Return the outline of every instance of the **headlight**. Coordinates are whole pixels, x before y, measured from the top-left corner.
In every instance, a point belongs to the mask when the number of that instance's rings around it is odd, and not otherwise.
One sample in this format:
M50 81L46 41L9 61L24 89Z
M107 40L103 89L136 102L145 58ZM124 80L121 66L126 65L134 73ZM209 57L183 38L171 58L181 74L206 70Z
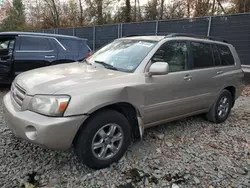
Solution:
M39 95L35 95L32 99L29 105L28 109L35 112L46 115L51 116L62 116L67 107L70 100L70 97L68 96L55 96Z

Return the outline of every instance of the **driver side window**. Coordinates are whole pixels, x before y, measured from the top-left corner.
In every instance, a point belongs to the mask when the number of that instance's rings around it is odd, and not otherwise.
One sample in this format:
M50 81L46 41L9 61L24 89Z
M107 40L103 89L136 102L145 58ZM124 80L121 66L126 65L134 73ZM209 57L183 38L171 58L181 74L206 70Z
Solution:
M169 72L176 72L185 70L187 65L188 58L187 54L188 54L186 42L180 41L171 41L163 44L157 51L151 59L152 63L157 62L167 62L169 65Z

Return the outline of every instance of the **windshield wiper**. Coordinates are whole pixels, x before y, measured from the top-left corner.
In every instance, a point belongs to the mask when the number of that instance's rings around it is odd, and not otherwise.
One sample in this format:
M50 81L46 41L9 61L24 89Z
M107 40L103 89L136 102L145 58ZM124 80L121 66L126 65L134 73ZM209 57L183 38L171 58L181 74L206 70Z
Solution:
M105 67L105 68L113 70L119 70L117 68L113 66L102 61L96 61L94 62L102 65Z

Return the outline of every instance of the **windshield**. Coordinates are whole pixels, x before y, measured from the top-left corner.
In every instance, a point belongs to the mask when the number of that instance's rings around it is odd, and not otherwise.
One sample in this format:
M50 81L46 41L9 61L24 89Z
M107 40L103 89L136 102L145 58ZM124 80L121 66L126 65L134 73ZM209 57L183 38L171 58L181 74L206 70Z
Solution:
M141 62L151 50L157 43L156 41L132 40L127 39L123 40L117 40L105 46L95 53L94 52L93 56L88 59L88 62L92 64L95 63L102 63L102 65L111 65L109 66L105 66L105 68L110 68L125 72L134 72Z

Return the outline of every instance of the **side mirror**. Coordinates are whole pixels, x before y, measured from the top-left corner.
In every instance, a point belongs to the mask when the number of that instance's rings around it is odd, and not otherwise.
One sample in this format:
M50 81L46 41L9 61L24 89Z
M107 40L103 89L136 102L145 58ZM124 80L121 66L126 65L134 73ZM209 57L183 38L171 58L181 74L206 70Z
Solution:
M167 62L156 62L152 64L149 69L149 76L154 75L163 75L168 74L169 70L169 66Z

